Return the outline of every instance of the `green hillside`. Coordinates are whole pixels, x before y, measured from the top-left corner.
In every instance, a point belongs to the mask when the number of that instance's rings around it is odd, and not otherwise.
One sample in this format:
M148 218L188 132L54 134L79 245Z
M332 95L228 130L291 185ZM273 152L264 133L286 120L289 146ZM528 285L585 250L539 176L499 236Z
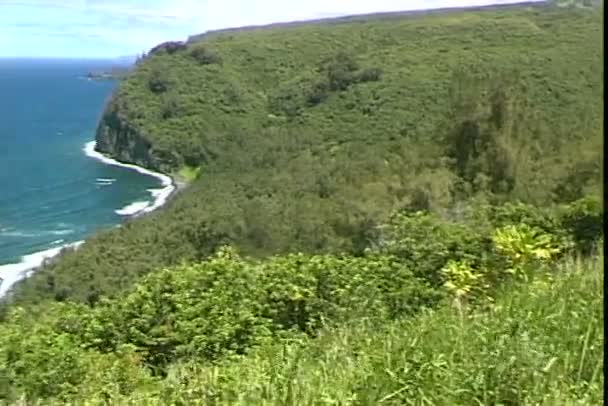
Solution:
M164 43L150 51L122 83L106 109L97 132L97 149L114 158L160 170L187 184L163 209L96 235L17 286L0 306L0 404L37 405L593 405L604 403L603 298L603 87L602 16L596 3L582 2L382 15L224 31L193 37L189 43Z
M106 111L97 135L100 150L116 157L173 173L199 174L194 181L162 211L93 237L83 248L37 274L15 290L15 300L25 302L48 299L96 301L100 295L116 295L154 269L204 259L225 243L236 246L245 255L257 257L291 252L359 254L378 239L378 225L386 222L392 212L403 210L429 210L449 219L456 219L464 204L474 198L495 204L517 200L541 206L569 202L600 190L603 75L601 56L601 13L596 9L525 6L473 11L439 12L410 16L383 16L336 23L323 23L212 34L193 44L158 49L138 64L137 69L123 82Z
M45 405L62 404L215 404L292 405L325 404L358 405L423 403L447 405L494 404L600 404L603 400L603 209L597 200L587 198L551 211L521 204L481 205L462 211L460 220L449 222L432 213L396 213L382 228L382 240L359 256L339 254L289 254L260 259L242 257L234 248L224 247L206 261L153 271L117 298L102 298L93 305L71 302L8 307L0 315L0 403Z
M396 215L386 227L385 245L367 250L364 256L291 254L260 260L245 259L227 247L205 262L153 272L118 299L102 299L95 307L74 303L47 303L31 308L12 307L0 321L0 403L43 405L65 404L206 405L374 405L378 404L489 405L503 404L592 405L603 403L603 253L589 245L591 255L582 260L572 256L572 242L596 244L602 229L596 206L580 203L561 212L562 225L552 216L527 206L513 205L469 213L465 222L447 223L431 214Z

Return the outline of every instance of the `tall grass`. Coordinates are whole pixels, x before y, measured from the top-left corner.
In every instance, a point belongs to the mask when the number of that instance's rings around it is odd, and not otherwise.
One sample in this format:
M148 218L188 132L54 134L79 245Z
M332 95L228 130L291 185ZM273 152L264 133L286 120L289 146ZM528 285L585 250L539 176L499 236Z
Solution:
M603 321L603 254L589 261L571 260L557 265L552 274L537 278L533 283L511 285L505 288L496 301L485 308L470 309L447 306L410 319L381 325L365 319L336 329L326 329L313 339L295 335L291 340L270 342L244 357L224 361L216 365L184 364L174 367L163 381L153 387L144 388L126 397L107 395L99 404L111 399L112 404L189 405L538 405L598 405L603 403Z

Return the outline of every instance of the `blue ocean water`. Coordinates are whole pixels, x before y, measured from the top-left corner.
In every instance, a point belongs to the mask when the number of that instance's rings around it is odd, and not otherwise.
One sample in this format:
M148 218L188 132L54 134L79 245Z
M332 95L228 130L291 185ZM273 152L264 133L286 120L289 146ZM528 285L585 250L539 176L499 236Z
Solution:
M94 139L95 130L105 103L116 86L115 82L90 81L82 77L89 72L107 68L103 62L12 60L0 60L0 271L9 269L5 264L23 263L25 256L48 250L85 239L97 230L119 224L123 218L115 212L133 203L153 200L148 190L161 188L159 179L123 168L106 165L85 155L83 149L86 143Z

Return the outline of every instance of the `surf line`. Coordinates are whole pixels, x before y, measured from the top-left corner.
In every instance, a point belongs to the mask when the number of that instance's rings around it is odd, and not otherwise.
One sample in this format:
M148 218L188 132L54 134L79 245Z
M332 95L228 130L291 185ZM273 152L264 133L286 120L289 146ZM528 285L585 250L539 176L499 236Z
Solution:
M117 214L124 216L134 216L149 213L163 206L177 189L171 177L166 175L143 168L136 165L122 163L113 159L107 157L95 150L96 146L96 141L86 143L83 150L88 157L95 159L105 164L121 167L136 171L141 174L157 178L161 181L162 189L148 189L154 199L154 203L144 202L134 202L122 209L116 211ZM83 245L85 241L76 242L22 256L21 262L12 264L0 265L0 299L7 294L14 285L20 281L29 277L38 269L62 254L67 250L73 249L77 249ZM109 183L110 179L102 179Z
M147 169L136 165L123 163L104 155L96 150L96 141L91 141L86 144L84 148L85 154L89 157L99 161L105 164L133 170L141 174L153 177L159 179L162 185L162 189L152 189L148 190L151 194L154 200L152 204L145 202L134 202L115 212L122 216L136 216L149 213L165 205L171 196L177 190L173 180L170 176Z
M4 265L0 265L0 299L9 292L10 289L18 282L30 276L37 269L44 265L48 261L52 260L67 250L76 249L82 245L84 241L77 242L46 250L34 253L21 257L21 262L13 264Z

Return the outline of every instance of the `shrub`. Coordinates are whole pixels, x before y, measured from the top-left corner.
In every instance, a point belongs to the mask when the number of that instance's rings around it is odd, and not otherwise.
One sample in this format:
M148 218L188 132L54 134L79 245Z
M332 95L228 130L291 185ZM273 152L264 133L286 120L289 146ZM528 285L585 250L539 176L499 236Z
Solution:
M326 64L325 69L327 75L329 88L333 91L342 91L347 89L352 84L356 82L357 77L355 72L358 68L358 64L352 56L346 53L341 52Z
M356 77L352 72L345 70L338 66L329 70L328 73L329 88L333 91L343 91L348 89L351 84L355 83Z
M302 92L299 86L293 85L280 90L279 90L278 94L270 98L269 103L269 110L276 114L283 115L289 118L293 118L298 116L301 114L304 102Z
M318 105L326 100L329 96L329 85L324 82L320 82L313 85L307 98L307 104L312 107Z
M382 74L382 70L379 68L369 68L364 70L357 75L357 81L365 83L366 82L372 82L379 81L381 78Z
M578 252L584 255L590 254L596 246L598 241L603 237L604 213L602 203L597 197L586 197L561 208L559 215L561 225L573 238Z
M459 224L447 222L435 215L421 212L413 213L405 213L393 214L387 226L382 227L382 234L380 242L380 251L390 255L394 255L410 267L415 275L426 280L434 287L441 287L445 281L445 275L441 270L451 261L467 261L470 266L480 269L493 261L493 251L491 237L482 230L469 224Z
M149 89L154 93L163 93L169 90L171 85L171 81L168 75L165 70L155 69L150 74L148 82Z
M176 96L172 95L168 95L162 100L161 111L161 115L164 120L176 117L180 115L182 109L179 101Z
M544 233L538 229L525 224L509 225L496 230L493 237L494 243L498 252L506 257L508 264L507 272L513 275L527 279L530 271L536 271L539 265L546 264L559 254L564 251L566 247L562 246L549 234Z
M472 267L468 261L458 261L450 260L442 270L445 280L444 286L456 299L460 301L479 289L484 276L483 273L476 270Z
M173 54L179 51L186 49L185 43L180 41L168 41L170 42L165 42L155 47L150 50L149 55L161 53L159 52L164 51L169 54Z
M198 46L193 48L190 54L196 61L202 65L218 64L221 63L221 59L219 55L215 52L203 46Z

